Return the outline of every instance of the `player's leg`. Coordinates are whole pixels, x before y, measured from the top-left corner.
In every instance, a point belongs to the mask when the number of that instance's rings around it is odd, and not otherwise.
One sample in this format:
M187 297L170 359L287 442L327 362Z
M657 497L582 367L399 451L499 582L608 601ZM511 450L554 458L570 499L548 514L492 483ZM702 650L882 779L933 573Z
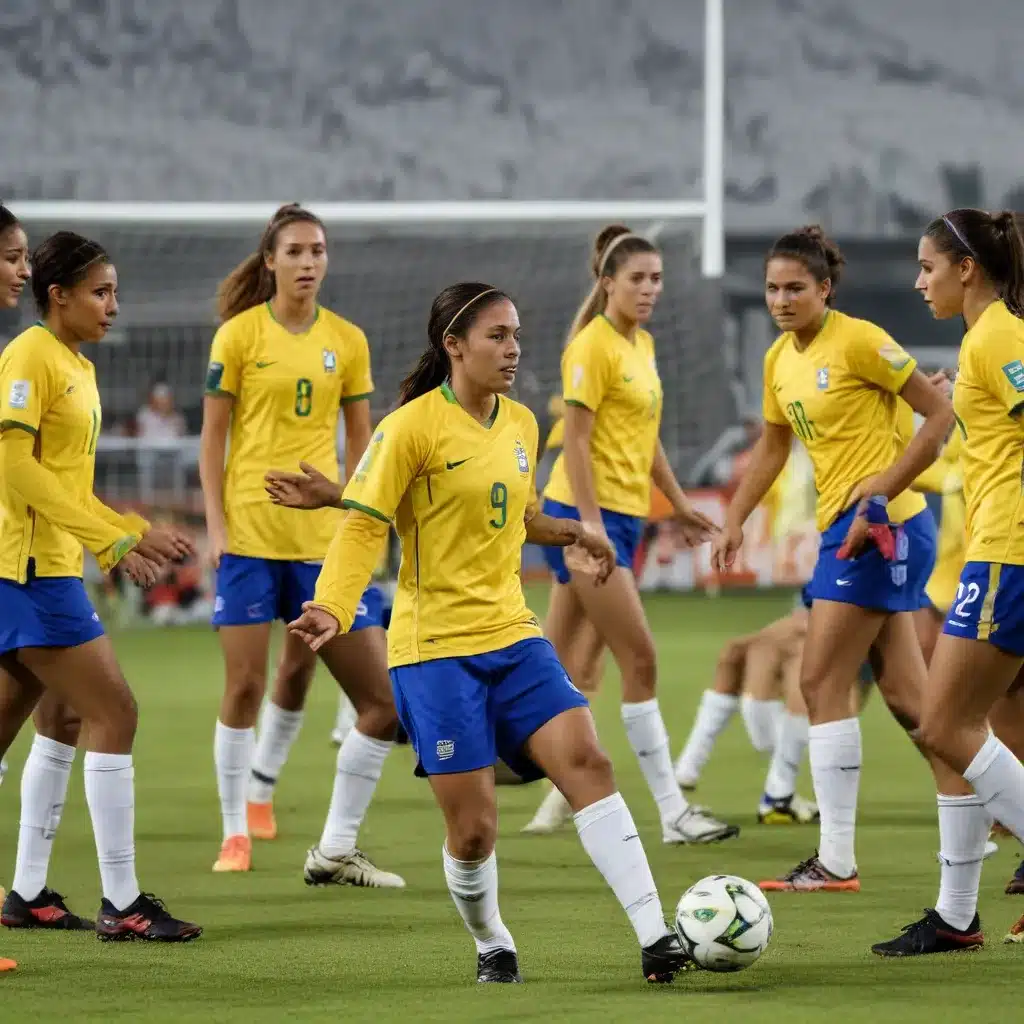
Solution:
M1006 696L997 701L990 712L989 721L993 732L1014 754L1019 760L1024 761L1024 671L1017 677ZM1022 860L1013 876L1007 884L1005 891L1007 895L1024 895L1024 860ZM1022 919L1022 937L1014 941L1024 941L1024 919ZM1000 832L1010 834L1001 826L997 826Z
M72 647L26 647L17 651L18 662L64 703L74 707L81 718L87 744L84 760L85 791L96 843L103 893L96 929L101 940L140 939L154 941L186 942L202 934L199 926L173 918L160 901L140 891L135 870L134 819L134 767L131 753L137 724L137 704L121 672L109 638L101 634ZM46 594L49 599L60 595L61 618L67 620L68 607L89 606L88 623L93 619L84 588L69 595Z
M665 842L676 843L718 841L736 836L739 830L688 804L675 778L667 734L656 694L657 661L655 646L632 571L619 565L605 584L597 587L591 579L573 578L572 586L587 616L595 626L615 659L622 677L623 701L621 712L627 735L660 814Z
M214 872L248 871L251 867L251 845L247 817L247 794L256 742L256 725L266 689L271 625L277 614L283 562L224 554L217 568L215 609L212 624L217 631L224 661L225 681L214 738L214 759L222 819L222 847L213 867Z
M315 673L317 656L299 638L285 632L275 678L269 697L263 704L257 729L247 796L247 819L249 835L252 839L271 840L277 837L277 826L273 805L273 795L279 777L302 725L305 701Z
M795 635L805 632L806 614L801 610L770 624L756 634L747 652L743 690L740 705L741 713L751 744L759 754L772 754L780 726L783 706L781 680L788 650L793 645Z
M643 975L650 981L668 981L689 962L676 935L666 926L661 903L636 825L615 783L611 763L600 746L585 696L573 686L550 644L541 639L523 641L492 655L493 679L490 704L495 722L499 754L527 778L539 771L547 775L568 800L583 847L616 896L634 929L641 948Z
M73 914L66 905L62 896L47 886L47 876L54 837L60 822L80 732L81 722L76 712L50 693L44 693L33 714L36 735L23 769L21 784L21 812L14 879L0 914L0 922L8 927L92 930L93 922Z
M386 759L393 746L397 717L387 665L387 636L380 624L379 593L364 595L361 614L352 631L329 642L320 653L324 663L351 700L356 712L356 721L338 751L331 799L321 839L307 854L303 876L308 885L343 884L401 889L406 884L399 875L379 869L357 846L358 833L376 789Z
M684 791L695 789L702 771L710 757L717 740L739 707L742 692L747 653L752 636L741 636L728 641L720 653L716 664L712 688L704 691L689 735L683 749L674 766L676 780Z

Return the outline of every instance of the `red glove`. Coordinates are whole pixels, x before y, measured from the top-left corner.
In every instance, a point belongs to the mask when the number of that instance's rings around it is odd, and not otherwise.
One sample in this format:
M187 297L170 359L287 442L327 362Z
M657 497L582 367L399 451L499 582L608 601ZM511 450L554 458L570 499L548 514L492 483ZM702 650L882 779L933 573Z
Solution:
M855 518L864 518L868 520L867 543L873 544L887 561L894 561L896 557L896 542L894 530L888 520L887 507L887 499L876 496L868 499L858 508ZM844 541L837 554L837 559L846 560L852 558L848 541Z

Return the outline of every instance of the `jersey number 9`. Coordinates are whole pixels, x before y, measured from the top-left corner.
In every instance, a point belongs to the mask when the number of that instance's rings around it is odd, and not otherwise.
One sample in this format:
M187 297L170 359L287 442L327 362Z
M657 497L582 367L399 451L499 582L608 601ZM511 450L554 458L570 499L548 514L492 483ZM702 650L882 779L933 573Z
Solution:
M295 414L300 417L306 417L310 415L312 404L313 386L313 382L306 378L299 378L296 384L295 409Z
M495 517L489 520L489 524L496 529L502 529L507 521L507 504L508 494L506 485L500 482L495 482L492 486L490 494L491 508L497 511Z

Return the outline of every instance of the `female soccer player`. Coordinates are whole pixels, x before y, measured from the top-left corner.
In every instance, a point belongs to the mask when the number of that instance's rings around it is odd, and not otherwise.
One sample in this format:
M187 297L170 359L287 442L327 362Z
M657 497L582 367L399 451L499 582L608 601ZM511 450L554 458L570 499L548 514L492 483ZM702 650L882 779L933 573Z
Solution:
M764 429L729 508L724 529L713 541L712 562L723 570L732 563L743 538L742 527L787 461L793 432L804 443L813 462L821 546L808 592L812 601L801 671L802 689L809 711L809 756L822 829L819 852L780 879L762 883L765 889L860 891L853 846L861 756L859 719L851 714L851 687L873 646L885 664L879 679L893 708L893 691L904 688L909 706L915 706L925 672L911 614L921 606L923 589L934 561L935 529L923 497L906 489L937 456L953 419L949 400L918 370L913 359L878 326L845 315L831 308L843 261L839 250L814 226L781 237L766 259L766 297L769 311L783 333L766 354L764 372ZM925 418L922 427L904 448L897 433L897 395ZM902 714L904 726L915 729L917 722Z
M433 302L428 326L429 348L403 385L401 407L382 421L345 492L343 504L349 511L332 543L313 600L289 628L315 650L351 626L357 603L394 520L403 548L399 582L388 638L391 673L399 714L445 818L444 869L450 893L478 949L478 982L520 982L516 945L499 912L494 847L497 823L493 766L499 756L525 779L548 775L570 800L582 843L629 916L641 945L643 974L650 981L668 981L688 963L677 937L665 924L659 897L633 819L615 786L610 763L599 747L586 698L574 687L525 602L519 575L523 542L568 546L567 563L608 577L616 557L607 538L573 520L557 520L537 512L534 479L539 427L526 407L504 397L513 385L520 353L518 312L504 292L480 283L464 283L445 289Z
M967 330L961 348L953 401L962 441L960 458L966 507L967 549L959 586L931 660L921 708L921 741L972 787L975 795L959 798L954 847L943 846L939 905L892 940L872 947L880 955L903 956L977 947L983 940L976 909L982 851L993 817L1024 841L1024 766L989 729L988 717L994 705L1009 692L1024 664L1024 539L1021 529L1021 485L1024 463L1024 245L1012 215L959 208L930 223L919 244L917 288L937 318L963 317ZM1024 939L1024 917L1007 936L1008 942ZM939 796L941 826L944 799ZM953 890L956 900L943 898Z
M82 583L82 545L88 547L106 572L117 563L137 584L150 585L162 564L190 553L190 544L174 530L150 527L137 517L122 517L103 505L91 492L101 412L93 364L79 353L83 344L101 341L117 313L117 274L101 246L76 234L61 231L44 241L33 255L33 292L42 321L13 340L0 356L0 511L5 525L0 539L0 663L20 690L14 703L25 719L43 690L53 691L61 702L77 709L90 744L84 763L86 793L96 841L103 892L96 930L101 939L190 940L202 934L198 926L173 918L158 899L140 891L134 871L134 793L132 751L138 710Z
M277 835L271 801L274 785L300 727L304 703L317 661L301 641L286 634L272 699L265 707L258 746L254 754L256 720L265 691L271 625L275 619L292 620L312 596L319 568L336 526L338 512L327 509L308 514L272 505L263 488L267 468L297 469L302 459L314 471L338 479L336 443L339 410L344 410L347 468L351 471L370 437L369 396L373 389L366 336L354 325L318 305L317 296L327 270L326 234L317 216L295 204L280 208L265 228L258 249L229 275L218 292L221 325L212 344L204 404L200 467L213 559L218 567L213 625L218 630L225 663L225 688L215 732L214 755L223 821L223 845L212 870L223 873L251 869L251 834L268 839ZM397 720L387 675L384 633L380 626L381 592L370 587L362 598L366 612L356 622L354 632L321 652L324 662L354 702L360 718L339 749L330 813L321 842L309 851L304 872L307 883L402 887L403 879L378 869L356 848L356 838L391 745Z
M589 621L602 645L607 644L620 669L623 691L622 715L628 738L659 811L665 843L710 842L735 836L739 830L689 806L675 778L667 733L656 697L656 649L633 574L633 559L649 509L652 479L672 503L684 542L695 545L705 541L716 526L693 508L675 478L658 436L662 405L662 389L656 366L653 339L643 326L649 320L662 289L662 259L655 245L618 224L600 231L591 262L595 283L571 326L562 360L562 381L565 416L564 446L544 491L547 515L581 520L615 545L618 566L606 586L594 587L592 579L574 577L557 547L545 552L554 580L545 631L571 675L576 675L576 639ZM531 824L548 823L547 832L571 813L557 788L550 793Z

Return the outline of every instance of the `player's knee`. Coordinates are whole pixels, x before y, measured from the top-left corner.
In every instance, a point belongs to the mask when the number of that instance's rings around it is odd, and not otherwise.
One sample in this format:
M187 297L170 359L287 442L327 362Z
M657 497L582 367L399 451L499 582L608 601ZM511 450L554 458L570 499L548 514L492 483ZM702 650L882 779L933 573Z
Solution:
M33 716L33 722L37 733L42 736L72 747L77 745L81 729L81 718L71 706L60 702L45 700L40 702Z
M468 812L449 825L446 843L450 854L458 860L469 861L478 861L488 857L495 847L497 832L496 814L484 811L477 813Z
M625 659L625 664L620 666L623 677L624 693L631 702L652 699L656 693L657 667L657 658L655 649L649 637L644 639L632 647Z
M715 691L724 695L731 696L738 696L742 687L742 670L745 663L747 645L745 640L736 639L728 642L720 654L718 663L719 671L716 675Z
M266 674L261 668L254 666L246 666L228 672L226 684L225 702L231 706L236 716L248 720L257 717L266 689Z

